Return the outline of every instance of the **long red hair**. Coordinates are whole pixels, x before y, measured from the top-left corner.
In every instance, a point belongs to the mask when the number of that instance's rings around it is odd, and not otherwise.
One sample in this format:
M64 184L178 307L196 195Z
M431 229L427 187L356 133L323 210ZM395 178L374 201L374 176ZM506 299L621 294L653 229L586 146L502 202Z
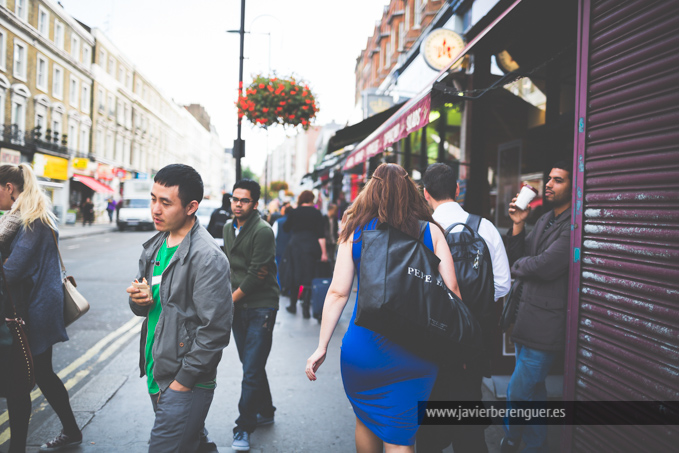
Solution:
M353 237L355 230L367 224L373 219L377 218L379 223L386 223L417 239L420 231L419 222L421 220L430 222L441 228L434 220L424 197L403 167L396 164L385 164L379 166L352 205L345 211L342 222L343 226L339 241L344 242Z

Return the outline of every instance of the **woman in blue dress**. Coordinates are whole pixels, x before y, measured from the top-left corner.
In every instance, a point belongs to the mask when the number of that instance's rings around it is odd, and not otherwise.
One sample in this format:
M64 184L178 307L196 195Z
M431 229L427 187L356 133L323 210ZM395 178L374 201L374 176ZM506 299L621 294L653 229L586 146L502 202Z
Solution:
M428 399L438 372L437 365L421 358L382 336L355 324L356 307L343 341L341 351L341 369L345 390L356 416L356 448L359 453L377 452L413 452L417 428L417 403ZM419 220L428 221L423 241L440 259L439 271L447 287L460 296L452 258L440 226L434 222L423 197L404 169L396 164L382 164L375 171L371 179L344 216L336 265L332 282L325 301L318 348L307 361L306 374L311 381L316 380L316 372L325 359L329 341L351 293L354 275L360 275L360 265L372 265L367 262L361 263L361 235L364 230L374 229L379 223L387 223L414 237L419 237Z

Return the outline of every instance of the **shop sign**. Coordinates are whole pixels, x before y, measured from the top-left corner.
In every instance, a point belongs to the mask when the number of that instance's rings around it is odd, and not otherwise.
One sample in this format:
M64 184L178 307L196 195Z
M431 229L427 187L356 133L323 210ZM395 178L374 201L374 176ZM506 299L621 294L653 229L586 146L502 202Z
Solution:
M365 118L369 117L382 112L390 108L394 105L394 100L393 96L369 94L370 95L366 95L366 110L367 110Z
M432 30L422 42L420 52L423 56L426 63L434 70L440 71L448 67L453 61L463 50L465 46L463 39L458 34L451 30L442 28ZM460 58L456 64L457 67L462 61Z
M113 176L112 167L106 164L99 163L96 172L96 179L104 180L109 181L113 179Z
M69 163L68 159L38 153L34 153L33 167L35 175L57 180L68 180L68 167Z
M121 179L125 178L126 174L126 172L124 169L118 168L114 168L112 171L113 175L120 179Z
M357 165L378 154L404 137L428 124L431 107L431 97L427 95L403 111L399 110L395 115L396 119L384 124L386 126L378 130L377 134L368 141L361 144L347 159L344 169L347 170Z
M83 170L87 170L90 161L86 158L73 158L72 165L73 169Z
M21 161L21 153L17 151L3 148L0 151L0 164L14 164L18 165Z

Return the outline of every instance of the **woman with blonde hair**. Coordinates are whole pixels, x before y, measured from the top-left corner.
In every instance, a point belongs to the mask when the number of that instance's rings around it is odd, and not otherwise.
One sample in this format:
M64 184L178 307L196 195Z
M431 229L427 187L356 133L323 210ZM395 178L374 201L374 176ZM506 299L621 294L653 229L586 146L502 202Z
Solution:
M341 369L345 390L356 416L356 448L359 453L379 452L413 452L418 423L417 401L427 401L438 373L438 366L416 355L381 335L355 324L356 310L355 305L351 321L343 340L341 350ZM366 186L349 209L344 214L334 275L325 301L318 348L307 361L306 373L309 380L317 380L316 372L325 359L329 342L351 292L354 275L360 275L360 267L378 264L361 260L361 232L374 229L381 223L386 223L415 238L420 236L420 221L427 221L422 242L440 258L439 271L447 287L460 296L452 257L441 228L433 219L424 198L403 168L395 164L382 164L376 170Z
M41 446L41 451L54 451L81 443L82 436L70 405L68 392L52 367L52 346L56 343L68 340L63 317L63 290L56 237L58 233L55 217L50 209L50 201L38 185L38 181L32 169L28 164L23 163L19 165L0 165L0 210L9 210L8 215L20 218L19 230L9 246L9 254L4 264L6 286L14 302L18 315L26 321L29 343L33 357L36 383L58 416L63 426L62 432L54 439ZM25 452L28 428L31 411L31 398L29 392L9 390L7 400L11 432L10 453Z

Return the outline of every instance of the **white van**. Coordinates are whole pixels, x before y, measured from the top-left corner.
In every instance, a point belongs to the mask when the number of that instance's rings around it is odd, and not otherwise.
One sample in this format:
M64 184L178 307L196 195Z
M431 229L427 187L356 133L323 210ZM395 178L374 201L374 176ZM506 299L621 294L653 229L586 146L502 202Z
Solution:
M134 179L123 182L123 197L117 209L117 227L122 231L128 228L154 230L154 225L150 205L150 194L153 183L152 179Z

